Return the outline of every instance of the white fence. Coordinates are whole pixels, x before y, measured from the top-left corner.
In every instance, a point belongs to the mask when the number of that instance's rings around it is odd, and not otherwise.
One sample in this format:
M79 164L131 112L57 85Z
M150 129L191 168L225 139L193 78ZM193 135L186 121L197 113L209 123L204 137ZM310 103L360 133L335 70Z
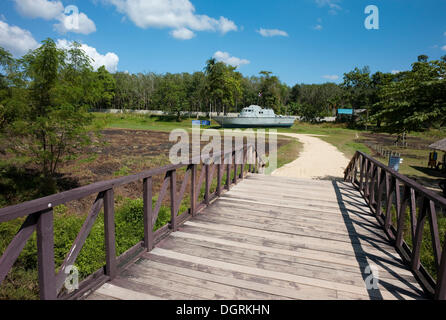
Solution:
M135 114L150 115L156 115L160 116L169 114L169 112L162 111L156 110L133 110L127 109L123 110L119 109L95 109L97 110L92 110L92 112L104 113L114 114L127 113ZM206 117L210 114L209 113L201 112L196 112L184 111L180 113L182 116L199 117ZM211 117L222 116L223 116L223 113L219 113L213 112L212 114L211 112ZM226 116L231 116L235 117L239 115L236 113L227 113Z

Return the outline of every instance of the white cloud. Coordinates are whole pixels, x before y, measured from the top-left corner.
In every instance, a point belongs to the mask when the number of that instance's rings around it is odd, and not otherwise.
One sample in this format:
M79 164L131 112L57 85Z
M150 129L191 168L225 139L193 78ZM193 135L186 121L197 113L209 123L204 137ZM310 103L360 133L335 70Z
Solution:
M446 36L446 32L445 31L443 35Z
M333 81L335 81L339 79L339 76L337 75L326 75L322 76L322 78Z
M41 18L47 20L57 20L59 23L54 24L54 28L60 33L64 34L68 32L83 34L89 34L96 31L95 23L84 13L80 12L76 6L68 6L65 8L61 1L49 0L15 0L17 11L24 16L32 18Z
M0 21L0 46L6 49L16 56L21 56L25 54L30 50L36 49L39 45L30 32L26 30L20 28L16 26L11 26L5 22Z
M401 71L399 70L392 70L391 73L395 75L399 73L401 73Z
M257 31L260 34L264 37L268 37L281 36L287 37L289 36L287 32L277 29L265 29L261 28L261 29Z
M46 20L50 20L54 19L61 14L64 10L63 4L59 1L37 0L14 0L16 5L17 10L21 15L32 18L42 18Z
M225 34L231 31L237 31L238 29L237 25L232 21L224 17L220 17L219 22L219 29L221 33Z
M441 50L446 51L446 45L442 47L441 46Z
M315 26L314 25L313 29L319 31L321 31L323 28L323 26L319 24Z
M336 15L338 12L342 10L342 8L338 3L342 1L340 0L315 0L315 3L320 7L328 7L329 9L329 13L333 15Z
M119 12L126 15L135 25L141 28L170 28L175 30L171 34L179 34L191 36L191 32L186 32L185 29L191 31L207 31L220 32L224 34L231 31L237 31L238 28L234 22L224 17L220 17L218 20L205 15L196 15L195 8L189 0L103 0L115 6ZM179 36L178 39L186 39Z
M174 30L170 33L174 38L182 40L188 40L193 38L194 36L195 38L195 33L190 30L186 28L182 28L180 29Z
M88 18L88 16L81 12L82 13L72 13L72 15L75 15L75 19L77 19L76 23L74 23L73 16L69 15L62 14L56 19L61 21L53 26L59 33L64 34L70 32L87 35L96 31L96 27L94 22Z
M250 61L245 59L241 59L236 57L231 56L228 52L217 51L213 56L217 61L222 62L235 67L238 67L242 65L248 64L251 62Z
M97 49L89 46L85 44L81 44L81 48L92 60L92 65L94 68L96 70L102 66L104 66L109 72L113 73L117 71L117 67L119 62L119 57L114 53L110 52L104 55L100 54ZM57 42L57 47L64 49L70 48L71 42L65 39L59 39Z

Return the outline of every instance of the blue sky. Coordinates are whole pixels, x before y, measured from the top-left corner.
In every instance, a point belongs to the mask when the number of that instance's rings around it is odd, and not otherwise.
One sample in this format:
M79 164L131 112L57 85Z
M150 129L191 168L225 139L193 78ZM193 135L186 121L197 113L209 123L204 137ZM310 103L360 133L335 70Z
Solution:
M202 70L207 59L213 56L230 64L239 65L238 69L245 75L257 75L260 70L270 70L288 84L305 83L341 82L343 74L358 66L370 66L372 72L379 71L389 72L407 70L420 54L426 54L435 60L446 54L446 0L255 0L62 0L1 0L0 5L0 45L18 56L35 47L45 38L52 37L62 47L74 40L81 42L86 52L99 64L105 64L110 71L147 72L192 72ZM367 16L364 11L368 5L376 5L379 9L379 30L367 30L363 24ZM71 5L77 6L78 10L76 27L68 20L74 11L63 13Z

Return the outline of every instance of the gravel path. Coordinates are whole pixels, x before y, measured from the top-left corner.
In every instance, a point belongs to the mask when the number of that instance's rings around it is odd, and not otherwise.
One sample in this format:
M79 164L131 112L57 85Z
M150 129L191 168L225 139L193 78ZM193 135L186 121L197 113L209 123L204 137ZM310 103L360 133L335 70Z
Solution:
M344 177L344 171L350 160L334 146L318 138L314 135L294 134L279 133L282 135L298 139L303 145L303 149L300 153L299 158L292 162L276 170L271 174L274 176L279 176L295 178L321 179L342 178Z

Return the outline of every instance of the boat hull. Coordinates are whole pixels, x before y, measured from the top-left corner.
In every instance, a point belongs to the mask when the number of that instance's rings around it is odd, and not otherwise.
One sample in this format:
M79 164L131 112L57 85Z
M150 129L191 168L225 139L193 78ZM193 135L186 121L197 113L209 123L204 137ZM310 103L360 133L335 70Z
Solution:
M295 121L295 118L289 117L278 117L270 118L264 117L260 118L256 117L255 118L243 117L217 117L213 119L220 124L224 128L267 128L278 127L287 128L292 127Z

